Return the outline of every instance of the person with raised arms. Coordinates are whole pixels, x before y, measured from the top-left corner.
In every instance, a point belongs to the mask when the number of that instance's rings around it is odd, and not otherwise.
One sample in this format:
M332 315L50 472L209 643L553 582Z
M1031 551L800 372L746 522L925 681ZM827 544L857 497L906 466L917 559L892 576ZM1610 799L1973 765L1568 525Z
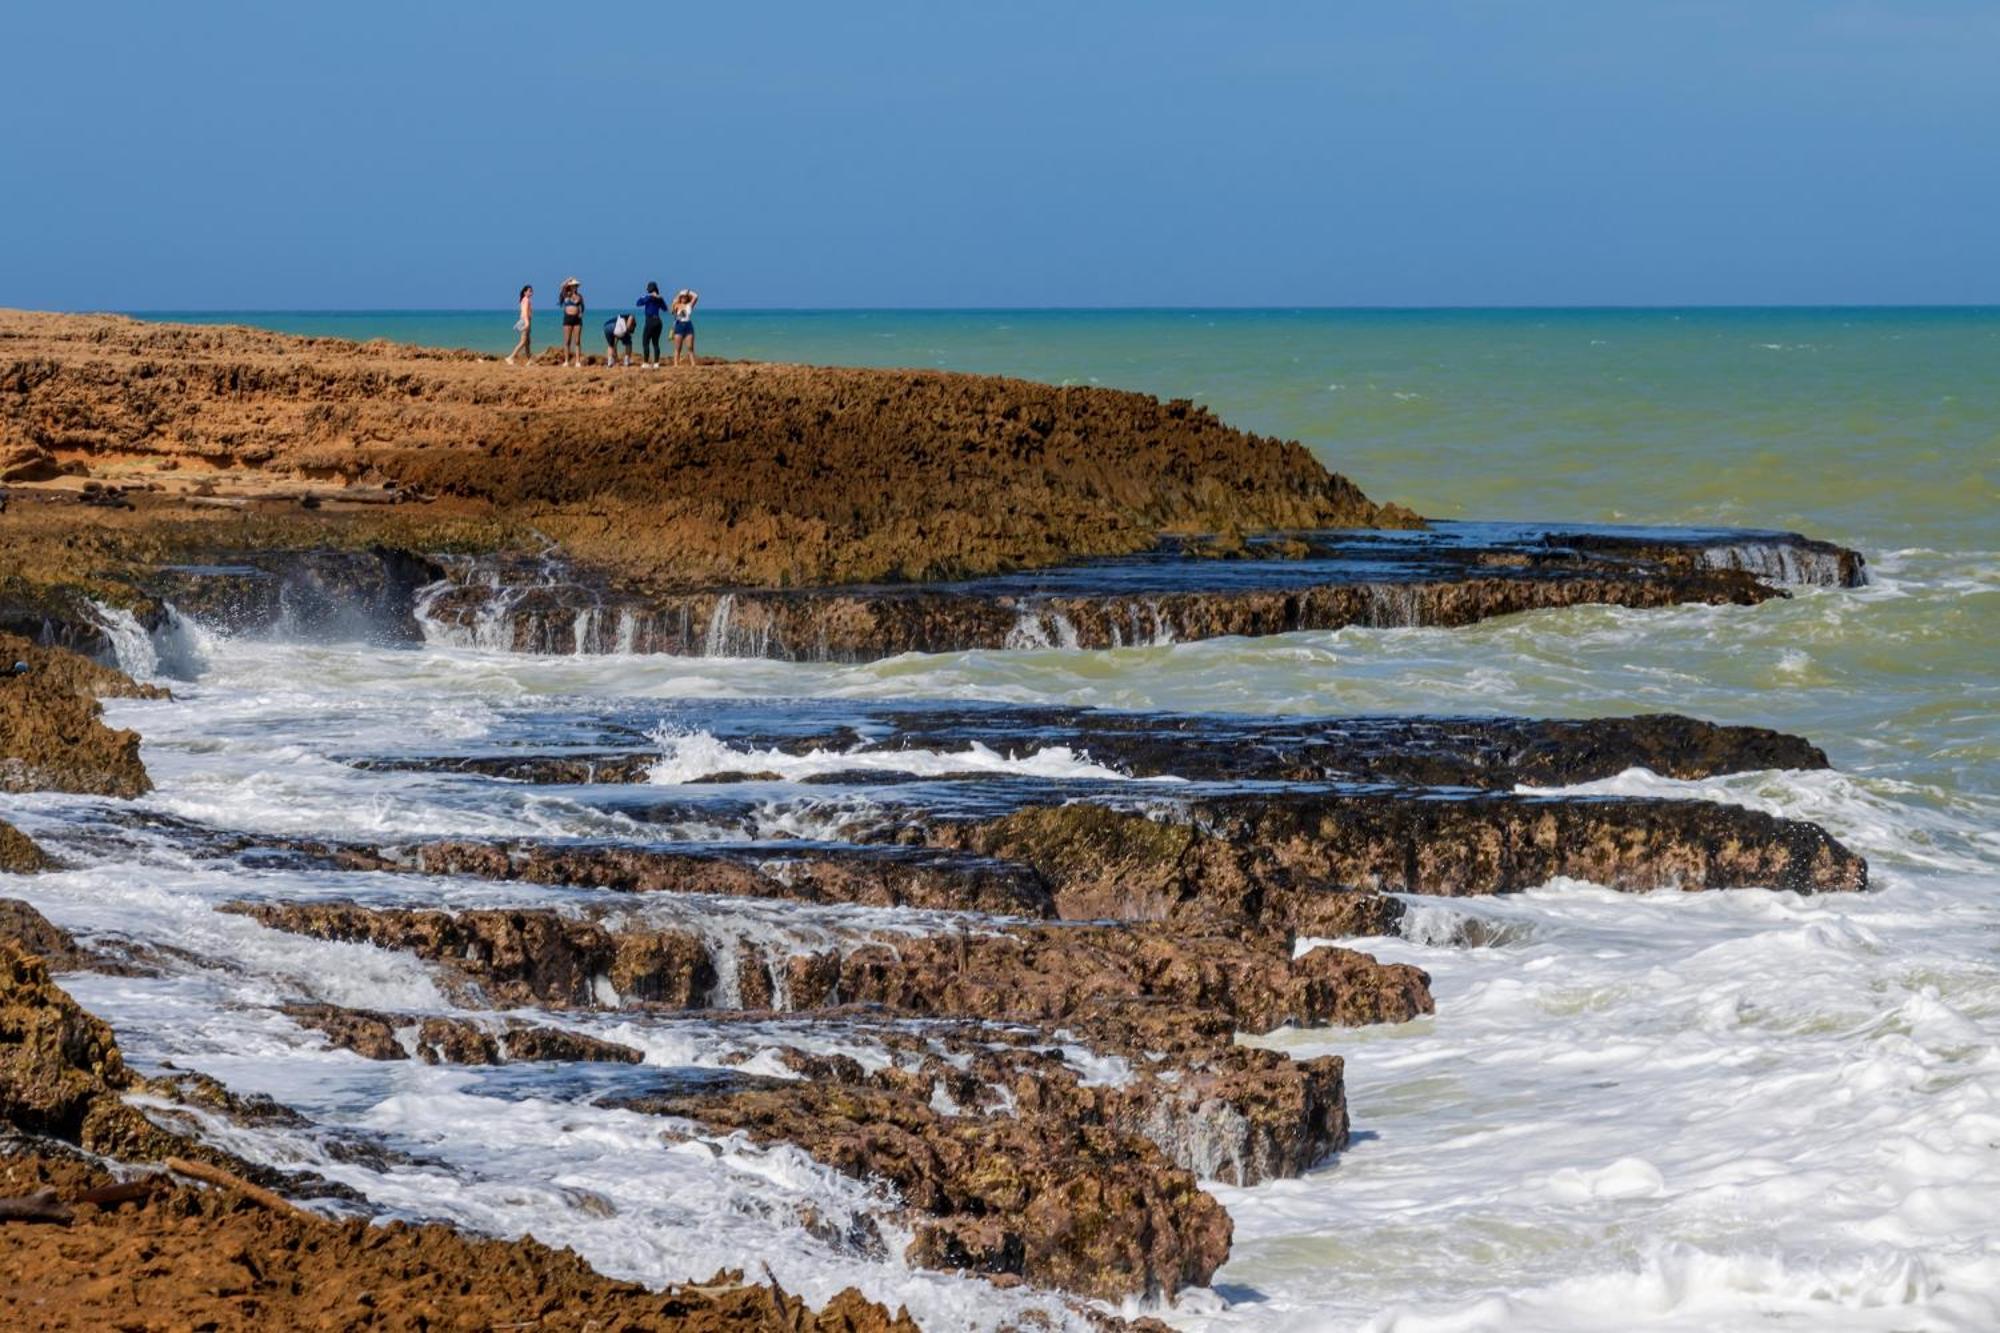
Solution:
M672 343L674 351L673 364L679 365L684 351L690 366L698 364L695 353L695 330L692 318L694 308L699 299L698 293L690 289L682 289L677 293L672 306Z

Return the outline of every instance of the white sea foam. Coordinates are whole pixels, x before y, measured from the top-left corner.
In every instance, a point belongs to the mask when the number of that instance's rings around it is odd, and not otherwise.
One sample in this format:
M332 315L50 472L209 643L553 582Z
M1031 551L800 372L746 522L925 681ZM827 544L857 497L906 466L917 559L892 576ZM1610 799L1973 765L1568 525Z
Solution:
M663 751L660 761L647 770L649 781L659 784L682 784L725 773L771 773L792 781L829 773L866 772L928 776L971 773L1001 773L1035 777L1133 781L1128 774L1097 764L1068 746L1045 746L1021 755L1003 754L976 740L960 751L941 751L917 748L831 750L815 748L798 755L775 749L735 747L702 730L685 731L663 726L649 736Z
M111 645L118 668L136 680L149 681L159 674L158 654L149 632L129 609L91 602L92 607L105 636Z

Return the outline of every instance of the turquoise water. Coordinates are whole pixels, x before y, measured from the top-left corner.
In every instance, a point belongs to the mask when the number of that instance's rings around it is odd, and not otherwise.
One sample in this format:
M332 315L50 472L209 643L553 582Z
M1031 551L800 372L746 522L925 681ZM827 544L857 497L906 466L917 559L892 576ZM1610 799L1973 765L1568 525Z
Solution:
M1274 1034L1274 1045L1345 1056L1356 1143L1305 1178L1216 1191L1235 1219L1234 1255L1214 1286L1161 1313L1198 1332L1664 1329L1992 1330L2000 1319L2000 537L2000 311L729 313L702 318L703 348L721 356L989 371L1197 398L1235 424L1303 440L1370 492L1437 516L1792 527L1862 547L1875 581L1751 607L1570 608L1457 629L1370 629L1126 648L911 655L857 666L652 657L537 658L432 645L421 652L219 640L173 703L116 702L112 720L140 729L159 788L145 804L171 818L308 836L604 836L606 815L563 794L466 795L446 779L363 772L329 758L404 746L476 746L531 713L557 737L606 706L672 717L686 699L925 698L1308 714L1433 711L1579 715L1674 711L1801 732L1826 747L1837 768L1674 783L1637 770L1586 789L1728 801L1818 822L1870 859L1873 893L1810 898L1763 892L1627 895L1562 880L1508 900L1414 899L1408 935L1360 946L1432 974L1436 1017L1392 1027ZM447 1181L323 1165L378 1200L575 1246L609 1272L661 1282L767 1252L786 1285L820 1299L851 1280L939 1328L984 1328L1029 1314L1026 1297L830 1254L766 1224L801 1196L829 1217L854 1204L846 1183L756 1163L663 1154L650 1132L558 1099L484 1097L455 1070L368 1068L258 1014L274 992L391 1008L439 1004L422 972L384 955L277 939L207 909L244 889L224 870L62 841L75 798L19 797L12 817L71 853L75 868L5 886L74 930L115 929L236 961L208 990L102 977L75 983L140 1060L166 1058L420 1147L451 1170ZM504 349L512 339L502 314L203 315L303 332ZM693 1061L684 1037L619 1030L662 1065ZM584 1215L563 1202L574 1184L617 1198L617 1213ZM363 892L306 878L271 892Z
M1128 388L1203 402L1235 425L1303 441L1369 492L1441 517L1712 523L1811 528L1819 535L1868 546L2000 546L2000 309L1581 311L1239 311L739 312L702 308L701 349L715 356L877 366L935 367ZM162 318L245 323L303 334L390 339L504 353L512 345L511 311L174 314Z

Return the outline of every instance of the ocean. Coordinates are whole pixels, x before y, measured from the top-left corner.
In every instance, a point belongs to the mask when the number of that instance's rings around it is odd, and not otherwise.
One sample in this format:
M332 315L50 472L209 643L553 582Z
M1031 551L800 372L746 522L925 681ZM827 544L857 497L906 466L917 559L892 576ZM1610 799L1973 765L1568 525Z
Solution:
M1261 1040L1296 1053L1345 1055L1355 1142L1303 1179L1213 1189L1236 1221L1233 1256L1212 1287L1156 1314L1194 1330L1992 1329L2000 1319L2000 310L733 312L701 312L702 350L717 356L980 371L1191 398L1246 429L1302 440L1371 495L1436 517L1794 528L1863 550L1872 582L1750 607L1573 608L1452 629L1371 629L1119 648L910 655L861 666L643 657L532 658L436 642L418 652L194 637L173 702L112 702L110 721L139 729L159 789L138 804L158 816L296 836L625 835L631 817L587 791L480 784L456 775L355 769L340 758L596 736L609 718L655 734L667 787L717 767L700 704L918 698L1301 714L1457 712L1571 716L1669 711L1799 732L1827 749L1835 768L1680 782L1634 770L1584 790L1700 797L1816 820L1871 861L1873 892L1812 898L1764 892L1622 894L1561 881L1507 899L1415 899L1404 936L1357 946L1430 971L1436 1015L1393 1027L1282 1032ZM421 1010L446 1004L420 967L372 950L279 936L209 909L229 897L366 895L363 875L220 864L71 797L19 797L19 823L73 859L71 869L4 886L74 929L120 931L237 962L166 979L76 977L77 997L113 1022L135 1063L173 1060L417 1156L421 1168L369 1165L275 1130L229 1132L246 1155L309 1164L391 1206L576 1247L608 1273L663 1281L766 1255L784 1285L819 1300L851 1282L939 1327L989 1327L1039 1299L803 1243L780 1205L859 1208L859 1187L795 1155L663 1149L641 1116L590 1108L523 1075L370 1063L329 1050L262 1006L303 986L334 1003ZM507 350L504 312L174 315L308 332ZM692 1025L629 1021L600 1027L664 1064L713 1063L718 1039ZM814 788L777 782L755 816L775 835L809 836L831 817ZM1102 780L1088 756L1042 753L991 762ZM474 902L488 889L439 880L439 902ZM732 929L788 930L764 904ZM131 643L134 669L160 671L153 646ZM613 1200L610 1212L571 1206L580 1188Z

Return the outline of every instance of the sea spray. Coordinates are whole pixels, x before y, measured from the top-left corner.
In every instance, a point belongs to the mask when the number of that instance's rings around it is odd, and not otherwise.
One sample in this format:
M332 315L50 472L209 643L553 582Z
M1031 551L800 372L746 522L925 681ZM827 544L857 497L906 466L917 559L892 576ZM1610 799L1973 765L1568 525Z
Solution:
M91 605L100 627L111 648L116 665L135 680L147 682L159 674L159 655L150 633L130 610L93 601Z

